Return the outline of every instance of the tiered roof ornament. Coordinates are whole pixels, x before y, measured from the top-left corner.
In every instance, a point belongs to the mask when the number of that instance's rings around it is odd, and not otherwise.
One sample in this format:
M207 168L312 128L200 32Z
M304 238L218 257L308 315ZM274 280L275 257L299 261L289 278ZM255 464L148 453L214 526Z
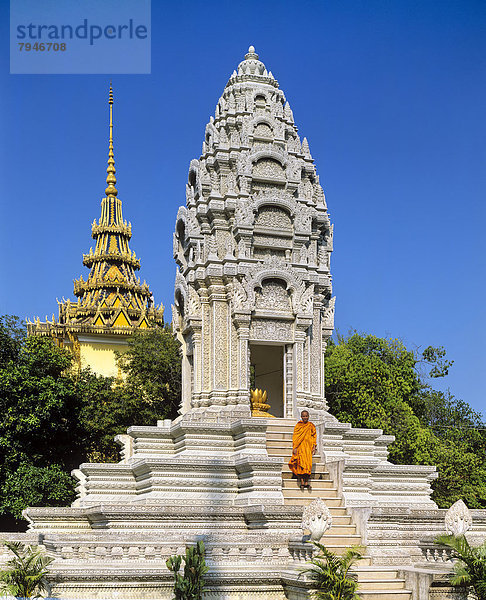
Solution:
M110 124L108 162L105 195L101 202L101 215L99 221L94 220L92 226L92 236L96 241L95 249L91 248L88 254L83 254L83 264L91 269L86 281L82 276L74 282L74 293L78 299L76 303L66 300L59 302L59 320L45 323L29 323L29 332L37 334L51 335L60 339L74 333L98 333L127 335L132 329L148 329L154 324L163 324L163 305L155 307L149 287L144 280L143 284L135 273L140 267L140 261L129 247L132 232L130 223L122 218L122 202L118 197L113 142L113 91L110 83L109 100Z

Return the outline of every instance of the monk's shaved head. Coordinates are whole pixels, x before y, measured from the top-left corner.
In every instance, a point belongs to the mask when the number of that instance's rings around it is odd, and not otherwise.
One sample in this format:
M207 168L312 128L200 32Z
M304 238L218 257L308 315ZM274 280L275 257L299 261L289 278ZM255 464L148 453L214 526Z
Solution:
M301 416L304 416L302 415L307 414L307 416L309 416L309 412L306 410L304 410L301 412Z

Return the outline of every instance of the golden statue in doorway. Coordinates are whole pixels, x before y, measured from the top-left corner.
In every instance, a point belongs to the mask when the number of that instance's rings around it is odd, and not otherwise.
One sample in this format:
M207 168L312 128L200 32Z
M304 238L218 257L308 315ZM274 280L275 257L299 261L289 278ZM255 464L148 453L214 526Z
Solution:
M255 417L276 418L268 412L270 405L266 403L267 399L267 390L263 391L260 389L250 390L251 394L250 398L251 410L251 414Z

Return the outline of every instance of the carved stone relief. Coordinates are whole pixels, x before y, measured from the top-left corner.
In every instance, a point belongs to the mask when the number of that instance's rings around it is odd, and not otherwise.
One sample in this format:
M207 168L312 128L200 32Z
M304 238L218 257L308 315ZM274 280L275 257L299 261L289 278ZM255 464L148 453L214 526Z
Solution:
M262 206L259 210L255 219L255 227L267 228L265 227L275 228L292 232L292 222L288 213L278 206Z
M275 179L280 180L285 178L285 172L281 164L276 160L267 158L263 158L258 161L254 166L252 175L255 177L262 177L268 179Z
M256 291L255 304L255 309L273 310L285 312L291 312L291 303L286 283L284 281L276 279L268 279L263 281L261 288Z
M254 136L265 137L270 138L273 136L273 132L271 127L266 123L260 122L262 123L258 123L254 130Z
M291 323L279 320L265 319L253 319L250 328L250 339L258 341L280 341L289 343L293 342L293 328Z

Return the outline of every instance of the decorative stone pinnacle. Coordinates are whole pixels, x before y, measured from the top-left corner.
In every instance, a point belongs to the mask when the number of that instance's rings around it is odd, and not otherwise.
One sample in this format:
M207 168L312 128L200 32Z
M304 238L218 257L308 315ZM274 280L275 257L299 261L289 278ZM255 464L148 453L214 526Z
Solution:
M332 516L327 506L321 498L318 498L306 506L303 512L301 528L305 531L307 529L310 533L310 539L318 542L324 534L332 525Z
M472 526L472 517L470 512L464 502L460 499L453 504L448 510L445 517L445 527L448 534L456 536L464 535Z
M248 51L248 52L245 56L245 60L252 59L256 59L256 61L259 57L257 53L255 53L255 47L252 45L250 45Z
M113 146L113 91L111 81L110 84L109 97L110 119L109 153L106 182L107 184L105 191L107 197L116 197L118 192L115 186L116 182L115 172L116 174Z

